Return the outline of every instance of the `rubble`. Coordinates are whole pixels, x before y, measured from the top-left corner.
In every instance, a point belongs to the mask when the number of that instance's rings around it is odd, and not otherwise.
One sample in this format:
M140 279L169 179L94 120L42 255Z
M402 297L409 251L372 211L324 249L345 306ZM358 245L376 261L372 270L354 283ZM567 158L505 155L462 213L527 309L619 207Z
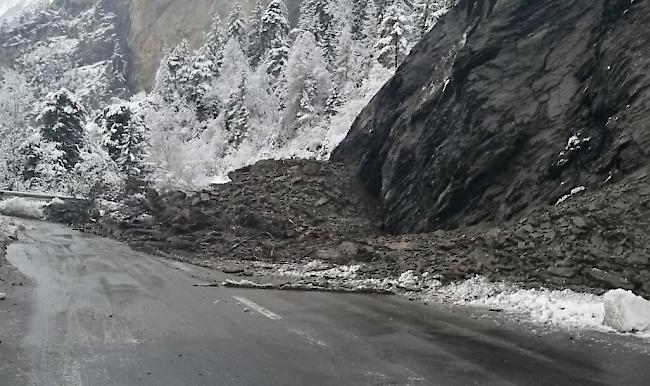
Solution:
M499 223L481 223L468 227L417 234L392 235L383 231L374 204L358 186L351 172L342 165L306 160L264 161L231 174L231 182L198 192L150 192L120 210L120 215L97 216L83 226L87 230L127 241L134 247L147 252L254 279L276 275L283 266L309 267L314 271L326 272L338 266L358 266L354 280L397 280L404 272L411 271L416 275L428 274L444 283L467 279L480 275L492 280L517 283L524 288L546 287L604 294L609 289L624 288L646 297L650 297L650 180L646 174L636 175L600 190L588 190L558 205L554 203L529 209L522 217ZM328 287L336 287L338 279L324 274L309 284L318 287L317 280L328 281Z

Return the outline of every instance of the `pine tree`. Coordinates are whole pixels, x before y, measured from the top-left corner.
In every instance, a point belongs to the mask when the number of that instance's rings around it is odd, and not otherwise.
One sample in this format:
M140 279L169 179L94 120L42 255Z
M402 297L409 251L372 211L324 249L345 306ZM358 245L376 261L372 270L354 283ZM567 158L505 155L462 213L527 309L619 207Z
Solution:
M241 81L239 87L233 90L230 96L226 110L225 121L225 126L227 134L227 141L229 145L234 148L237 148L245 138L248 132L248 128L250 117L250 113L246 104L246 89L245 85L247 80L244 76Z
M418 40L422 38L425 34L429 32L439 19L453 4L455 0L420 0L415 3L415 10L416 14L415 18L417 21L417 26Z
M285 68L289 52L288 33L289 35L289 23L287 17L287 9L284 0L272 0L269 4L262 18L261 40L262 56L265 61L264 65L267 72L273 81L281 88L283 83L280 79Z
M126 60L124 51L120 43L118 41L114 47L114 51L111 59L112 71L112 88L117 91L126 93L127 85L128 62Z
M226 44L223 51L223 59L220 71L221 75L217 82L216 88L222 88L226 91L220 91L223 97L228 97L230 91L239 87L242 82L242 79L248 78L252 72L252 70L248 63L246 56L238 42L235 38L231 38Z
M354 56L353 47L356 43L353 39L352 26L352 21L348 16L342 21L341 32L338 37L337 44L336 60L334 64L334 70L335 82L340 88L344 88L350 81L353 75L354 70L353 65Z
M374 45L378 52L378 61L387 68L397 68L401 63L407 54L410 48L407 38L411 30L408 19L401 8L395 5L391 5L385 10L379 30L379 41Z
M261 43L262 19L264 12L264 10L261 4L260 0L258 0L253 10L249 20L248 42L249 42L247 54L250 62L253 67L256 68L262 58L262 47Z
M222 27L221 19L218 13L214 14L209 31L204 34L203 39L203 43L201 47L198 51L199 54L212 61L217 69L220 65L223 48L227 40L226 35Z
M228 17L226 36L228 40L232 38L239 42L243 50L247 50L248 46L248 38L245 24L243 20L243 16L240 4L236 1L233 5Z
M176 46L162 61L156 76L156 83L153 90L166 101L173 101L182 96L185 96L188 92L187 88L189 81L191 70L191 50L188 42L184 40Z
M288 131L281 140L287 140L293 137L296 130L307 129L314 126L325 116L325 112L332 85L330 74L327 70L323 51L318 45L313 34L309 32L303 32L294 42L288 64L287 71L289 82L287 88L287 100L286 121Z
M213 79L209 92L203 97L203 103L212 106L213 111L225 112L228 107L228 102L234 89L238 89L244 79L246 79L252 74L252 70L250 66L247 58L238 41L233 37L224 45L222 63L219 72L219 77Z
M122 172L129 177L139 178L143 177L145 170L145 161L147 157L147 129L142 118L134 113L127 103L106 107L95 121L99 125L102 135L101 144L106 150Z
M44 107L36 119L39 134L42 139L47 142L53 143L58 151L60 151L60 157L58 163L67 170L71 170L81 159L80 152L80 148L84 146L85 136L84 126L87 119L87 114L85 110L73 95L67 89L62 89L56 92L50 93L45 97L45 102Z
M366 38L364 24L367 18L367 12L368 2L374 0L352 0L351 3L351 32L353 40L361 41Z
M336 48L336 37L334 16L333 13L335 8L332 0L303 0L300 9L299 29L311 32L315 37L318 44L324 51L326 60L331 64L334 60Z

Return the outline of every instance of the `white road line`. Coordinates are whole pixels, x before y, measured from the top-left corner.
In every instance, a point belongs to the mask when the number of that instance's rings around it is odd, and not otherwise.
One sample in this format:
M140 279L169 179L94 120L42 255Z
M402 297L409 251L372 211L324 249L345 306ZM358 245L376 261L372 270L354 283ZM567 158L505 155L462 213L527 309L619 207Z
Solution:
M296 329L289 328L288 330L293 333L303 338L309 342L309 343L324 347L327 347L327 344L311 336L307 333Z
M250 300L246 298L237 296L233 296L234 299L256 311L261 314L272 320L278 320L282 319L282 317L265 308Z

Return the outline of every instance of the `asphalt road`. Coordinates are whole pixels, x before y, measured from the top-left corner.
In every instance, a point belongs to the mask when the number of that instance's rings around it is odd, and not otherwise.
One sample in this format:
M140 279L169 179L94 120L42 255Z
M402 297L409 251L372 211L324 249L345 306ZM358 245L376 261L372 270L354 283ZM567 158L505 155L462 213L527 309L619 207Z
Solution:
M0 344L0 385L447 385L461 384L518 385L647 385L650 378L650 358L647 345L631 338L589 333L577 339L566 331L540 335L497 320L470 317L471 312L452 313L447 307L416 304L397 297L193 287L200 281L226 278L191 266L164 261L133 251L118 242L76 232L56 224L26 222L32 228L21 235L21 241L9 246L7 258L34 282L24 304L26 312L17 336ZM0 303L0 307L10 307L10 300Z

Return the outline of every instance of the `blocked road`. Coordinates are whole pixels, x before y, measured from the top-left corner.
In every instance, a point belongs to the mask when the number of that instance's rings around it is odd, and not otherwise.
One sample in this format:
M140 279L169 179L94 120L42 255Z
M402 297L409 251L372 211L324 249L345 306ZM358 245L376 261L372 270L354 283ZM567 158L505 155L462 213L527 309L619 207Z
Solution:
M610 384L643 385L650 376L650 357L640 342L616 336L593 334L577 339L565 332L538 335L523 327L503 326L498 321L472 318L466 313L452 313L446 308L412 303L400 297L193 287L200 280L222 280L227 277L180 263L167 262L132 250L118 242L74 231L60 225L33 221L17 243L10 245L7 258L33 281L26 319L16 345L0 344L0 360L11 358L13 365L0 367L0 384L59 385L397 385L510 384L543 385Z

